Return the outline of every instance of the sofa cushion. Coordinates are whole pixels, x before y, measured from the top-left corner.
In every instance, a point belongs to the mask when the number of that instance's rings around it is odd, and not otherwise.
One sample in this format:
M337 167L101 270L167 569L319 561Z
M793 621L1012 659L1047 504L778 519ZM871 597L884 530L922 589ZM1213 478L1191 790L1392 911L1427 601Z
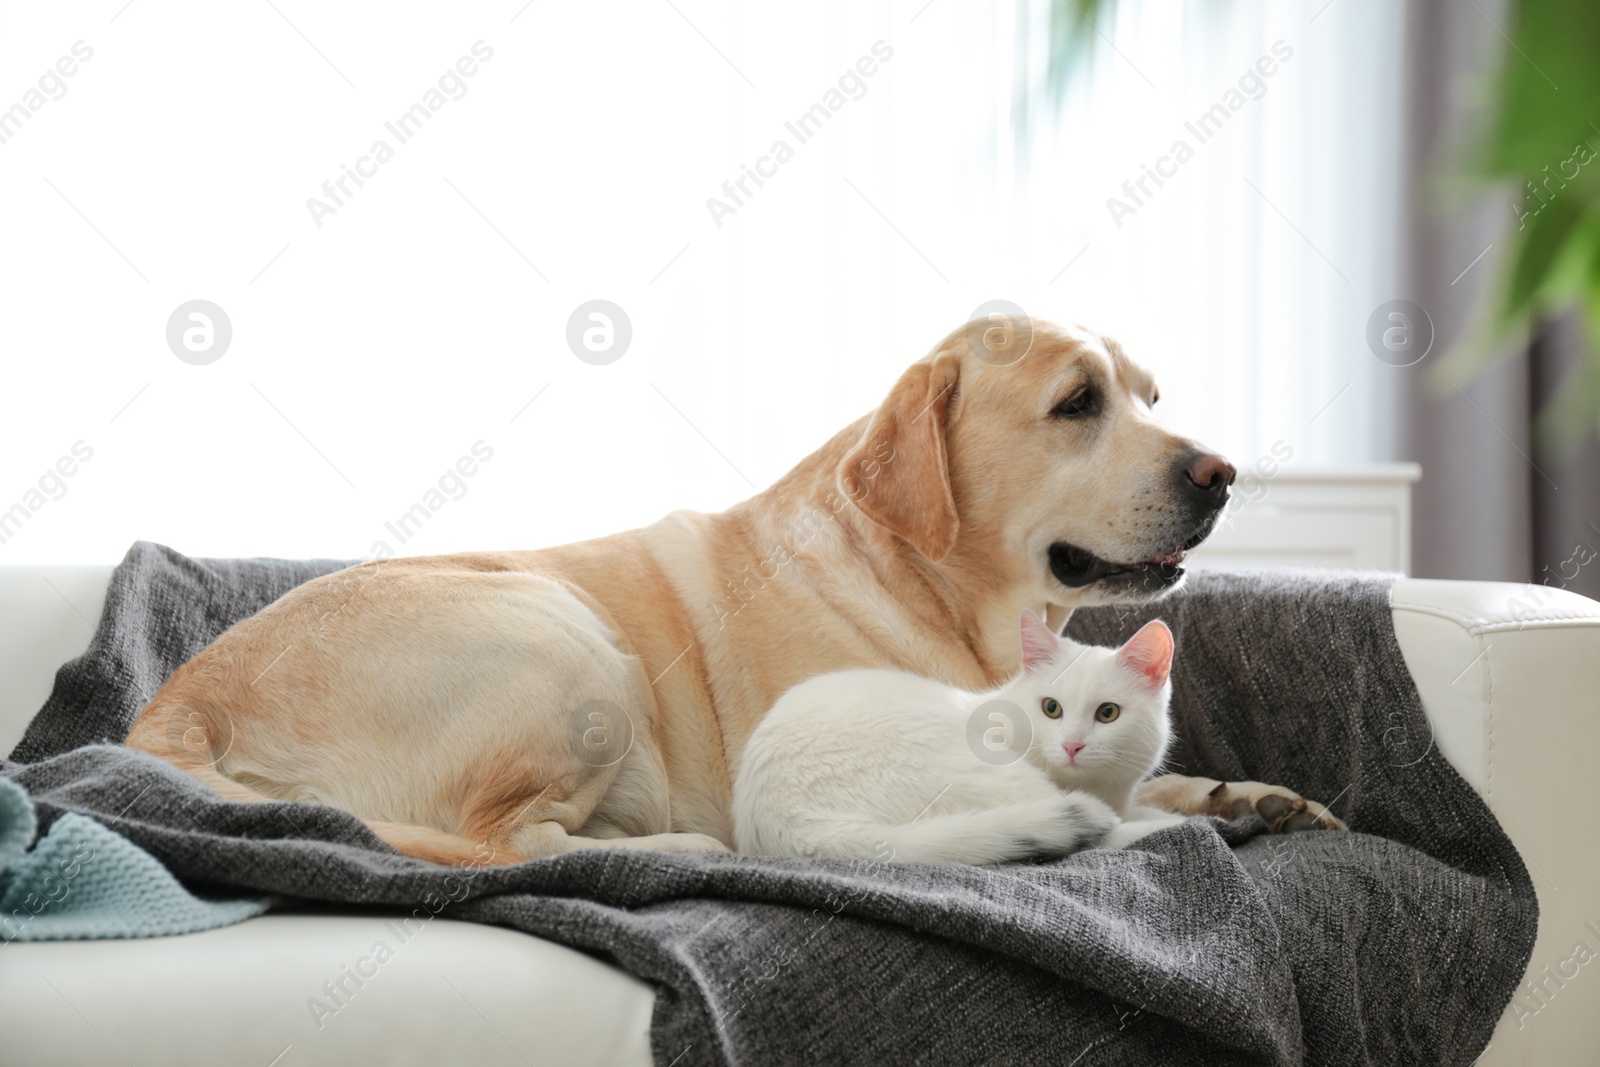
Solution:
M654 1000L652 987L589 955L510 929L438 918L404 927L402 915L307 912L275 913L227 928L177 937L129 941L14 943L0 947L0 1027L5 1034L5 1061L20 1064L245 1064L284 1067L318 1064L630 1065L650 1063L649 1027Z

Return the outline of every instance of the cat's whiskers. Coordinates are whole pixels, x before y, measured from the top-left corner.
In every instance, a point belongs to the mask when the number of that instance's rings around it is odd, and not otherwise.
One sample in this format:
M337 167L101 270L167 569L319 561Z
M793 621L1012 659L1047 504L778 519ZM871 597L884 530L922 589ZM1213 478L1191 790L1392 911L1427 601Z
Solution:
M1139 772L1143 777L1146 771L1147 765L1146 761L1133 754L1126 754L1114 753L1108 757L1077 765L1087 769L1110 771L1122 770Z

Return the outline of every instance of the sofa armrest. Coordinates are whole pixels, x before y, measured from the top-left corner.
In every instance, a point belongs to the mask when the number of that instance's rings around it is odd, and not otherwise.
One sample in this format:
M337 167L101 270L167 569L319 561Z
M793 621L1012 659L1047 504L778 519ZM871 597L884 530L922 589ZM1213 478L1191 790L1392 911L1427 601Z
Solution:
M113 567L109 565L85 566L0 566L0 757L9 754L23 736L27 726L51 693L57 669L64 663L85 653L103 608Z
M1505 1067L1512 1064L1590 1062L1600 1041L1600 964L1585 966L1581 960L1600 959L1600 849L1595 848L1596 775L1600 773L1600 603L1550 587L1495 583L1400 579L1391 594L1395 630L1408 667L1418 687L1439 750L1487 802L1529 867L1540 902L1540 929L1528 973L1501 1022L1481 1067Z

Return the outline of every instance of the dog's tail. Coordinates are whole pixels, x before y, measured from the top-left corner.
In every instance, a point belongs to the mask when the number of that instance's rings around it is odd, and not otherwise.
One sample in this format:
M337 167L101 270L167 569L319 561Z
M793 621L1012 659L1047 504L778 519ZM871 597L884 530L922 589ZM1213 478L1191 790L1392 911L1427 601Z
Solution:
M126 746L150 753L187 772L226 800L246 803L283 802L285 798L273 796L229 776L221 767L233 744L232 721L224 711L209 701L178 698L159 692L138 717L125 742ZM528 857L431 827L361 818L378 837L403 854L443 865L472 867L518 863Z

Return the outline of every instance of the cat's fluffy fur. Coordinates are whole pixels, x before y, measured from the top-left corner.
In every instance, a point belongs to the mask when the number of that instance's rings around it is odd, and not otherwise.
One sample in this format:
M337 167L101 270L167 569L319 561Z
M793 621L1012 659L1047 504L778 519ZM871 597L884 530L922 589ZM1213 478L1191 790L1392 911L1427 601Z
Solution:
M1086 646L1055 636L1036 616L1022 615L1023 671L997 690L976 694L911 674L886 670L851 670L819 676L789 690L762 721L747 745L732 794L737 851L750 854L980 863L1065 854L1096 843L1123 845L1182 818L1136 805L1134 789L1160 765L1170 739L1168 709L1173 639L1165 624L1152 621L1119 649ZM1103 722L1098 710L1109 704L1118 707L1113 721Z

